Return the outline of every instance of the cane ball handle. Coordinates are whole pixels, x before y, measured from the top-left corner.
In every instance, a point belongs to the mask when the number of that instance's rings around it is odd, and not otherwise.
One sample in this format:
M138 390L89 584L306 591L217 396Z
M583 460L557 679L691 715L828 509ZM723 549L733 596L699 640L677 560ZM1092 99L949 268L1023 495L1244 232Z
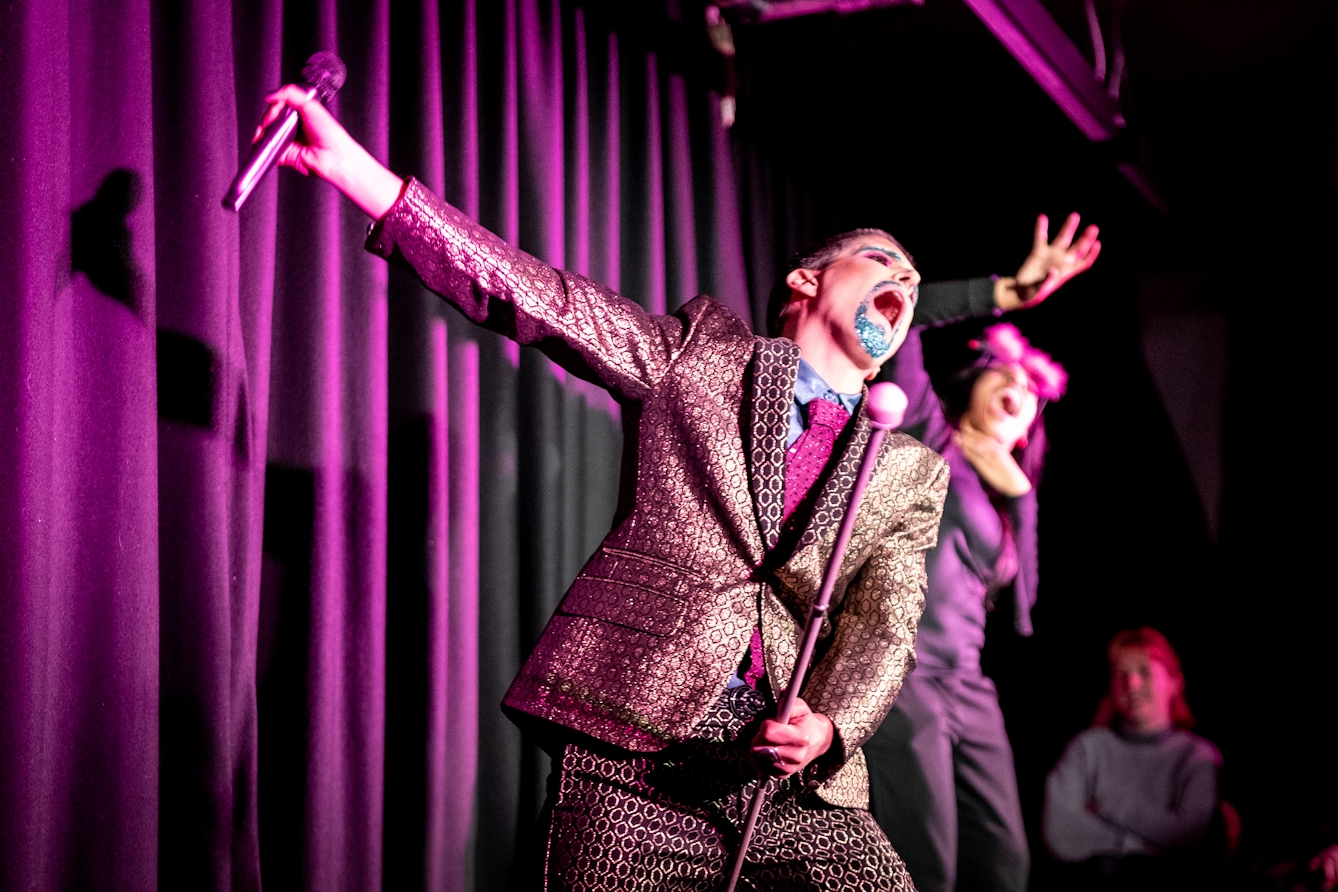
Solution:
M881 382L871 386L869 390L867 411L871 422L875 427L885 430L896 428L901 424L908 404L908 398L899 386L890 382Z

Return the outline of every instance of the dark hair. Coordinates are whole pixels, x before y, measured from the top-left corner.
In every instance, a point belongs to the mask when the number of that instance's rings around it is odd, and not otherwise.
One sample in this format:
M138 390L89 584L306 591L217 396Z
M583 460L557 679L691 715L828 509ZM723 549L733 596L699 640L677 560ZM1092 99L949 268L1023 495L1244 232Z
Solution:
M829 266L857 239L873 236L885 239L897 247L913 266L914 262L909 253L896 239L884 230L876 228L859 228L831 236L821 242L793 255L780 279L773 288L769 296L766 320L768 336L778 337L782 326L781 321L791 297L791 289L785 280L789 273L797 269L822 270Z
M1174 727L1182 729L1192 728L1196 721L1186 702L1184 690L1184 676L1178 656L1166 637L1154 628L1145 626L1121 631L1112 638L1107 649L1107 658L1113 680L1113 671L1115 660L1122 651L1139 650L1145 652L1149 658L1162 664L1179 685L1171 704L1171 720ZM1117 722L1119 714L1112 695L1108 689L1099 706L1092 725L1100 727L1113 727Z

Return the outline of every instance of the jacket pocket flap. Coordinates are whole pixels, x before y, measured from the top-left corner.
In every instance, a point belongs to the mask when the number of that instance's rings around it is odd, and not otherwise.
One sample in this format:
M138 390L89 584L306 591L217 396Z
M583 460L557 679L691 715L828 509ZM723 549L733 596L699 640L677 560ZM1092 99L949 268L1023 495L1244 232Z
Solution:
M683 624L687 607L686 601L640 586L618 580L580 577L573 586L559 608L559 613L597 619L661 637L666 637L678 631Z

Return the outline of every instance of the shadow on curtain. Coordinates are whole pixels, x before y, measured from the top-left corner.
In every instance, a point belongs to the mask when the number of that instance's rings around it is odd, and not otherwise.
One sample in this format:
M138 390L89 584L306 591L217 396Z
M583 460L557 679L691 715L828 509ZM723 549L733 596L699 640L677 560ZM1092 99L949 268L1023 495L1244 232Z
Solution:
M544 357L471 329L439 300L361 250L366 221L329 188L283 171L265 181L238 216L218 205L270 90L296 74L311 51L333 48L349 64L348 84L331 105L353 134L398 172L415 175L504 237L554 264L589 274L661 313L704 291L750 316L730 146L706 84L597 11L553 0L354 2L17 0L5 12L1 194L13 214L0 255L11 304L0 317L0 458L6 466L0 515L0 834L3 889L500 889L542 800L546 761L499 713L501 695L561 594L606 530L616 500L622 416L606 393L566 377Z

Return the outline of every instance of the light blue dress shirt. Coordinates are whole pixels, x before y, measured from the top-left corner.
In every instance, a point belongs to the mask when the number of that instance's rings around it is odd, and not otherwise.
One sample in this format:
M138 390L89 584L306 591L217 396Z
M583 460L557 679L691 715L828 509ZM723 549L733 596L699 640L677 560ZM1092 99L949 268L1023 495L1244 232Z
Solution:
M791 406L786 444L787 448L793 444L807 427L807 414L804 408L813 398L826 398L843 406L849 413L853 414L861 398L861 393L845 394L836 391L801 357L795 388L794 400Z

